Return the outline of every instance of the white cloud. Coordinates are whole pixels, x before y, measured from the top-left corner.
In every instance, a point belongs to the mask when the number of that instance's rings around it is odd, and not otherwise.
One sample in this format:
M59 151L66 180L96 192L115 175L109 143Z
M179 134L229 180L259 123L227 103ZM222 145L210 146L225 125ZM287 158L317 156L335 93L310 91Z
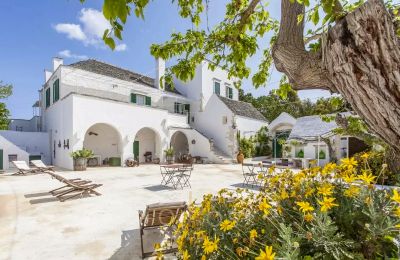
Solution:
M69 39L74 39L82 41L84 41L86 40L86 36L82 30L79 24L71 24L65 23L67 24L58 24L54 26L54 28L58 33L62 33L66 34Z
M85 55L78 55L73 53L69 50L63 50L58 53L61 57L68 58L78 59L82 60L87 59L89 58Z
M66 34L69 39L73 39L81 41L85 46L90 45L98 47L105 47L102 39L104 31L110 28L109 22L106 20L101 12L97 10L89 8L83 8L79 13L79 18L80 24L62 23L55 25L54 27L57 32ZM125 51L127 48L127 44L117 44L115 51Z
M127 49L127 45L125 44L118 44L117 46L116 44L115 51L125 51Z

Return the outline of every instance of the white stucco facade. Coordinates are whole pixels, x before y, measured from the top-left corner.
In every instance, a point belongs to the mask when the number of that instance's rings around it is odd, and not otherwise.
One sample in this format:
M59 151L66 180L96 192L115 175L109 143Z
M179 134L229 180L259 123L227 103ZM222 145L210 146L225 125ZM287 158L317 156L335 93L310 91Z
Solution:
M176 150L176 158L185 153L206 158L206 161L219 162L223 156L233 159L237 152L236 136L238 130L254 134L266 122L238 116L221 101L218 95L225 96L232 100L238 100L238 92L233 85L233 81L228 78L227 73L218 67L213 72L208 67L208 62L203 62L197 67L194 79L186 83L176 80L176 90L163 90L157 80L165 70L165 63L158 59L156 80L104 63L92 60L84 61L64 66L61 59L53 59L53 72L45 71L46 81L40 91L40 121L41 130L47 137L46 147L41 147L47 163L69 169L73 168L72 152L85 148L93 150L96 158L102 163L113 157L119 157L123 165L126 159L137 157L140 162L145 162L145 154L151 154L153 159L165 160L164 150L174 145ZM219 82L219 93L214 93L214 82ZM28 139L20 142L30 143Z

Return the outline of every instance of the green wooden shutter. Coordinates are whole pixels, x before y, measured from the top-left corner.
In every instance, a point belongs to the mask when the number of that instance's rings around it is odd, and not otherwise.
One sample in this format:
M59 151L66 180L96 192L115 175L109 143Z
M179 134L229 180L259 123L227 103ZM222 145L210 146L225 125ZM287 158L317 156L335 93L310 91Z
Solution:
M228 89L229 93L228 96L231 100L233 97L233 89L229 87Z
M151 97L147 96L145 96L145 105L150 106L151 106Z
M0 150L0 170L3 170L3 150Z
M133 150L134 158L135 160L139 160L139 141L134 141L133 146Z
M50 105L50 100L51 102L50 95L50 86L46 91L45 104L47 109Z
M59 79L57 79L53 84L53 103L59 100Z
M131 103L137 103L136 94L132 93L131 94Z
M218 82L214 82L214 93L218 95L220 95L220 83Z

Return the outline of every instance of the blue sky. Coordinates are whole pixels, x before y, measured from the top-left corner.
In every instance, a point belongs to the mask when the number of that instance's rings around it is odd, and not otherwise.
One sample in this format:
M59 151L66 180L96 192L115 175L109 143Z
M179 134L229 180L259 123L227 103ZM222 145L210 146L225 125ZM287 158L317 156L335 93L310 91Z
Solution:
M160 43L168 39L171 32L184 30L190 27L189 22L180 18L177 11L177 7L166 0L154 0L146 10L144 21L131 17L125 29L123 42L119 43L118 51L112 51L105 47L99 36L106 25L100 13L102 0L89 0L83 5L77 0L41 0L37 1L15 0L0 0L0 30L2 34L0 41L0 80L14 85L14 94L5 101L11 112L13 118L30 118L32 114L32 105L38 98L38 90L44 82L44 68L51 69L51 57L60 56L64 58L64 63L69 64L85 58L93 58L126 68L150 76L154 76L155 72L154 58L150 55L149 46L153 43ZM252 86L250 81L244 81L243 87L245 91L250 91L256 96L267 94L271 89L276 87L280 77L275 71L269 83L265 88L255 90ZM215 24L223 16L225 1L219 0L211 2L209 13L209 25ZM320 96L327 96L327 91L299 91L300 97L315 99ZM271 16L279 17L280 6L270 4ZM258 54L248 62L255 71L259 58Z

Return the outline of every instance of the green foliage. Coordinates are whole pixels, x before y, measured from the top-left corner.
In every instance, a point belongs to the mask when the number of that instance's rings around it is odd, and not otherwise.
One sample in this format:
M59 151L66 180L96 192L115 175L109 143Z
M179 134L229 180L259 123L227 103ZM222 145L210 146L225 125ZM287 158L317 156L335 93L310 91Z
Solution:
M79 159L83 158L85 159L90 158L94 155L93 151L89 149L83 148L83 149L75 151L70 154L73 159Z
M2 102L0 102L0 130L7 130L9 125L9 119L10 113L6 106L6 104ZM12 95L12 88L13 88L11 84L3 84L2 80L1 82L0 80L0 100L3 99L4 99Z
M256 134L253 139L256 145L255 148L255 156L268 156L272 154L272 150L270 146L270 141L271 141L269 136L268 129L266 126L263 126Z
M214 195L209 194L204 196L201 202L193 203L178 224L176 241L181 258L200 259L204 255L209 259L275 259L326 259L398 259L399 246L394 238L398 238L400 219L400 196L397 191L374 188L375 180L363 172L369 169L363 166L355 169L354 165L363 165L362 161L357 161L352 158L341 161L341 165L329 164L324 167L316 167L296 172L286 170L274 175L275 168L268 169L268 176L259 176L263 188L258 192L240 189L235 191L224 189Z
M173 147L171 147L165 150L164 151L167 157L168 156L169 157L174 155L174 151Z
M250 158L254 156L256 151L256 147L255 142L254 142L252 137L248 138L244 137L241 137L239 143L239 148L241 152L242 152L245 158Z
M282 90L278 91L272 91L267 95L254 98L251 93L246 93L241 89L239 89L239 100L250 103L262 113L266 119L270 122L280 115L282 112L286 112L297 118L300 117L310 115L322 115L346 111L350 107L338 97L321 98L314 102L307 99L302 101L298 96L296 91L289 89L284 95Z

